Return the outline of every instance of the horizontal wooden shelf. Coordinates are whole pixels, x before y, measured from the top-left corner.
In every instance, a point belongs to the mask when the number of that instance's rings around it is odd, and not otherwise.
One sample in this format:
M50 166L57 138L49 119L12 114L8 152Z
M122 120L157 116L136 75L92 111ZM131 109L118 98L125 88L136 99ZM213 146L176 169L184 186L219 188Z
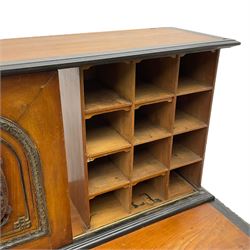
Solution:
M174 134L179 134L191 131L202 128L207 127L207 124L192 116L184 112L177 110L174 124Z
M97 127L89 128L87 132L87 139L86 148L88 161L90 161L98 157L104 156L109 154L128 150L131 146L131 144L124 139L116 130L109 126L100 126L102 127Z
M87 82L89 83L85 85L91 85L87 87L86 86L85 95L85 117L86 119L90 118L94 115L95 115L108 112L120 110L128 110L131 106L131 102L128 101L120 96L113 90L109 88L105 88L103 85L95 83L96 82Z
M137 182L151 178L163 174L167 171L167 167L158 160L147 150L144 149L142 150L135 151L134 160L132 182Z
M174 169L190 164L197 162L202 160L202 158L196 154L186 147L180 144L174 144L173 147L172 157L171 160L170 169Z
M137 107L142 105L155 103L165 101L172 101L172 99L174 95L171 93L153 84L149 83L139 82L136 86L135 102L135 106Z
M170 173L169 185L168 190L168 199L175 199L179 197L188 195L194 192L195 192L195 188L190 184L182 177L174 171L172 170Z
M147 120L137 120L135 124L135 130L134 137L135 135L134 145L137 145L153 141L171 136L171 133L165 129L160 127L160 126L155 125L149 121Z
M90 201L91 219L91 229L94 229L108 224L128 216L128 212L124 209L122 205L115 195L114 192L109 192L96 197Z
M179 96L194 93L206 91L212 90L212 86L210 86L200 81L198 81L194 79L187 77L181 77L179 80L177 92L178 97Z
M100 159L103 161L97 163L93 162L93 165L89 166L88 170L89 178L89 198L91 199L98 195L117 189L128 185L129 184L129 180L124 176L120 169L113 164L111 160L104 159Z

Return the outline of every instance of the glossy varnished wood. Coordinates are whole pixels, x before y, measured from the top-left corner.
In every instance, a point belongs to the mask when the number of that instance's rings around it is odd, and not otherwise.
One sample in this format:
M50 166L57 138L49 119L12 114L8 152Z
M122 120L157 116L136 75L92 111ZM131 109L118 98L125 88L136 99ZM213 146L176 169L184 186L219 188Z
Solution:
M60 93L61 97L61 103L64 126L65 145L67 158L67 163L69 183L69 189L71 198L73 202L77 208L86 226L88 227L90 222L89 208L88 199L85 197L88 197L87 178L87 168L84 167L86 161L86 157L84 154L84 148L83 141L85 141L85 135L83 130L82 113L81 93L80 76L80 72L78 68L71 68L69 69L59 70ZM81 190L81 195L79 195L79 190Z
M61 113L61 109L59 87L59 83L57 71L51 71L40 73L24 74L2 77L1 82L1 115L13 121L26 131L35 144L41 160L41 168L46 198L46 203L50 228L50 232L47 236L19 246L25 248L57 248L72 241L72 231L70 217L70 211L68 191L68 184L64 143L64 137ZM16 192L17 199L21 197Z
M122 219L134 220L138 212L149 210L145 215L151 211L166 202L181 202L180 198L193 196L201 192L200 186L204 153L217 65L220 48L238 44L236 41L174 28L159 28L153 29L133 30L46 37L11 39L1 40L2 55L0 67L3 71L5 83L4 89L8 94L3 97L3 115L15 121L28 132L36 144L42 161L50 228L50 235L32 243L27 243L23 248L57 248L70 242L74 236L86 233L103 226L110 225ZM12 73L18 74L18 70L23 71L46 72L40 73L7 76ZM69 183L67 183L64 141L67 157ZM70 219L69 203L72 199ZM63 116L64 134L62 125L61 112ZM58 85L60 86L61 110ZM36 226L36 218L31 226Z
M246 250L250 248L250 238L243 232L233 224L222 214L210 204L205 204L161 221L119 238L97 247L93 249L191 249L204 249L202 250L219 249L223 250L230 249L244 249Z
M160 47L173 46L194 43L201 43L217 41L223 41L223 38L206 35L197 33L174 28L158 28L154 29L146 29L92 33L68 35L26 38L8 39L1 40L2 53L1 58L2 63L8 63L16 61L29 61L41 59L48 59L58 57L67 57L81 55L111 53L123 51L127 51L137 49L137 50Z

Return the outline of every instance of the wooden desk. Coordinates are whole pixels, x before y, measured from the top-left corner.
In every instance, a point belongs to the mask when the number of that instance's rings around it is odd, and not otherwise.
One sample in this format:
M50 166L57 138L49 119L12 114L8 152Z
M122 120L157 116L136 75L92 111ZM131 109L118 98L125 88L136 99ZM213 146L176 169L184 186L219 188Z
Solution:
M58 36L9 39L1 40L1 171L1 204L3 208L1 219L1 248L11 247L28 248L47 248L72 247L71 243L80 242L89 247L189 208L212 200L213 196L201 187L201 179L210 114L220 49L241 44L234 40L173 28L146 29Z
M232 250L241 249L250 249L250 227L233 213L217 201L202 205L176 215L172 217L153 224L134 232L111 241L95 248L96 250L107 249L179 249L200 249L204 250L217 249L223 250L234 249Z

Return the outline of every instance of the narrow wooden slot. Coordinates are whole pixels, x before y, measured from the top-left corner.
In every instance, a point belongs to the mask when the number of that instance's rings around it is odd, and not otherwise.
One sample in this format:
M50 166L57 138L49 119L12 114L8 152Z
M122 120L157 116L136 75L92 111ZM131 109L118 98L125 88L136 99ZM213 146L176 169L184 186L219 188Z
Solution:
M182 197L190 194L194 192L195 192L195 188L189 183L181 176L173 170L170 173L169 183L168 190L168 199L170 200Z
M114 64L99 65L90 67L89 69L85 69L83 74L84 82L85 104L85 115L86 119L90 118L95 115L108 112L119 110L126 110L130 108L132 104L132 100L134 99L135 71L135 65L132 63L112 63Z
M202 52L198 53L188 54L182 57L181 58L180 63L179 80L177 92L177 95L184 95L199 92L211 90L213 87L214 79L216 72L218 56L219 51L213 52L207 51L209 52Z
M138 145L152 141L153 141L171 136L171 133L169 132L165 129L153 124L149 121L141 120L138 119L136 122L135 127L135 138L134 145Z
M170 92L161 88L156 85L149 83L142 82L138 81L136 86L135 105L137 107L144 104L150 104L165 101L171 101L174 95Z
M208 123L209 119L210 104L212 99L212 92L210 91L206 91L208 92L204 92L187 95L177 97L176 111L174 127L174 134L179 134L206 127Z
M176 113L174 127L174 135L179 134L191 131L202 128L207 127L207 124L192 116L184 112L177 110Z
M175 89L175 83L177 79L178 75L179 57L167 57L165 58L161 58L146 60L144 60L136 64L136 86L135 103L135 107L140 106L143 104L150 104L163 101L170 101L174 95Z
M109 157L104 157L97 159L94 161L89 163L88 165L89 181L88 179L89 194L89 198L91 199L98 195L120 188L128 186L130 182L129 182L128 178L124 175L121 169L112 161L112 157L107 156ZM129 168L129 164L122 167L125 168ZM122 154L130 154L128 153L119 153ZM123 163L126 164L126 162Z
M132 145L128 142L131 141L132 135L132 116L131 111L118 111L116 112L100 115L86 121L86 130L87 140L86 145L87 155L88 161L91 161L98 157L99 157L122 151L128 151Z
M111 89L95 82L87 82L86 80L85 85L85 115L86 119L90 118L94 115L95 115L107 112L119 110L125 110L131 106L131 102L130 102L123 98L119 96L116 92Z
M175 169L184 166L188 164L194 163L202 160L202 158L198 155L191 151L191 150L180 144L174 144L173 146L173 150L172 155L170 168L173 169Z
M173 103L164 102L162 103L144 106L139 109L135 111L135 130L134 134L135 138L134 141L134 145L137 145L164 138L171 136L172 125L171 122L173 116L174 108Z
M163 175L168 171L168 169L167 165L169 157L168 156L170 149L170 138L166 138L161 140L141 145L134 148L134 160L132 176L132 181L133 183L137 183L144 180L152 178L156 176Z
M202 161L204 154L206 139L206 137L207 129L201 129L192 132L186 133L180 135L174 136L173 145L172 156L171 160L170 169L174 169L179 168L183 166L197 162Z
M126 217L129 215L131 199L131 192L130 188L126 188L128 189L121 189L103 194L94 198L94 199L90 200L91 222L91 229L93 229L109 224Z
M149 209L159 205L165 201L167 193L166 186L167 177L166 176L162 176L156 177L152 179L141 182L134 186L133 185L132 194L132 212L134 213Z
M165 173L167 170L166 166L165 166L159 161L155 158L152 155L149 151L145 150L141 150L135 153L134 160L133 174L132 181L140 181Z
M178 88L177 91L177 95L179 96L193 93L207 91L212 90L213 87L208 85L207 84L196 80L188 77L183 77L179 78Z
M179 174L186 180L194 186L199 188L200 186L201 188L201 179L202 173L203 163L204 162L201 161L176 169L177 173Z

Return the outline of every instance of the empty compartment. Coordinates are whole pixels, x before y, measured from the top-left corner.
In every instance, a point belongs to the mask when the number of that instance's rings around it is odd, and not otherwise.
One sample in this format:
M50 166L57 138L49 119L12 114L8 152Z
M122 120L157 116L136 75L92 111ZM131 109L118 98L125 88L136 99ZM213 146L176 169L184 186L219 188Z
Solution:
M210 111L210 107L212 99L212 92L210 91L206 91L208 92L204 92L187 95L177 97L177 101L175 118L174 129L174 134L178 134L202 128L207 127L209 119Z
M152 141L171 136L174 108L173 102L170 103L168 102L161 103L150 105L143 106L135 111L135 130L134 135L135 137L134 144L137 145Z
M118 152L123 151L129 150L131 146L132 136L133 131L132 126L132 111L118 111L116 112L99 115L87 120L86 121L86 136L87 140L86 144L87 158L88 161L94 160L95 158Z
M131 203L131 189L129 188L123 188L117 190L100 195L91 200L90 201L91 225L91 229L94 229L111 223L119 220L129 215Z
M99 158L88 164L88 182L89 198L91 199L100 194L114 190L128 185L129 181L128 177L129 177L131 170L131 152L123 152Z
M170 99L175 91L175 86L177 81L178 73L178 57L167 57L165 58L160 58L154 59L144 60L136 64L136 86L135 103L137 107L143 104L158 102Z
M180 198L191 194L197 191L192 181L194 181L195 183L195 178L192 179L191 175L197 175L196 171L198 170L200 174L200 170L195 167L195 164L202 164L200 163L196 163L188 166L183 167L179 169L173 170L170 171L169 181L168 190L168 199L170 200ZM182 175L182 171L188 170L185 168L189 168L189 173L191 178L187 179Z
M216 73L217 64L218 56L218 51L214 52L207 51L209 52L203 52L184 55L186 56L181 57L180 62L179 80L178 85L177 95L183 95L198 92L210 90L213 88L214 81Z
M85 105L85 117L89 118L94 115L98 114L117 110L128 109L131 105L132 101L134 97L135 73L135 68L134 64L130 63L115 63L111 64L93 66L88 69L83 70L84 93Z
M137 212L151 208L159 205L165 201L167 197L167 177L168 176L164 175L163 176L159 176L139 183L132 187L132 212Z
M179 135L174 136L171 161L170 167L171 169L175 169L186 165L200 161L201 161L204 155L205 146L206 140L207 129L205 128L206 129L202 129L191 132L186 133Z
M134 157L132 177L132 182L136 183L140 181L154 177L167 172L168 170L168 166L170 150L170 138L166 138L161 140L141 145L134 147Z

